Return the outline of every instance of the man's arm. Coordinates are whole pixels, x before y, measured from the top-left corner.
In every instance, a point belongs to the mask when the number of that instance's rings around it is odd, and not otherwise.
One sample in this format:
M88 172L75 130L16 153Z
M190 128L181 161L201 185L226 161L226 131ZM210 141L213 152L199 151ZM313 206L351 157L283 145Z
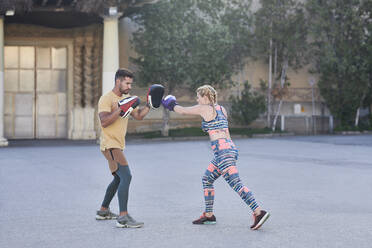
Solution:
M119 118L121 110L120 108L116 108L114 111L110 112L100 112L99 115L100 120L101 124L101 126L105 128L110 125Z
M144 117L149 113L150 109L151 108L147 105L143 107L142 107L137 110L132 111L132 113L131 114L134 119L139 120L143 120Z

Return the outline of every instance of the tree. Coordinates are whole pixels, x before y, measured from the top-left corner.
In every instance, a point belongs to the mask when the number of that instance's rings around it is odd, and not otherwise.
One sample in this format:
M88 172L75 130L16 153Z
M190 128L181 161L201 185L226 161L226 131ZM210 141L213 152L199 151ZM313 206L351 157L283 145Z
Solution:
M333 114L343 127L348 127L354 125L358 125L359 115L359 109L364 106L370 106L372 102L370 96L372 92L371 78L372 48L371 36L372 28L371 10L372 6L371 1L357 0L348 1L340 0L325 0L321 1L311 0L307 2L307 8L313 41L312 44L314 71L320 74L320 79L318 85L320 92L332 114Z
M217 86L224 86L227 82L231 84L231 77L234 72L236 58L231 54L236 47L234 43L234 34L230 32L229 25L224 22L223 18L230 8L226 1L170 0L162 0L154 4L143 7L133 19L140 27L134 34L132 42L138 57L131 59L137 65L139 81L145 85L157 82L164 84L169 94L173 93L175 89L180 87L194 89L202 84L208 83ZM169 112L164 109L162 135L168 135L169 124Z
M307 27L302 2L294 0L283 1L277 0L260 0L261 8L255 14L255 30L256 46L255 48L257 57L264 56L269 59L269 80L267 102L268 127L271 125L273 130L275 130L277 118L280 112L286 87L289 87L287 72L288 68L297 69L301 68L306 62L307 40ZM272 88L277 88L280 92L276 94L279 98L278 108L276 112L274 120L272 124L270 119L271 111ZM274 83L271 82L272 72L273 68ZM272 66L272 56L274 56L274 62Z
M218 0L198 0L198 7L208 14L217 23L227 27L227 31L233 39L233 45L232 49L229 53L228 62L235 66L235 71L242 71L246 59L251 56L253 44L253 15L251 11L251 0L232 0L228 1Z
M237 97L231 96L230 100L232 104L231 111L231 116L234 121L240 124L248 125L258 118L260 114L264 113L266 106L266 102L265 97L261 93L256 91L252 91L250 84L246 81L244 84L244 89L241 94L242 95Z

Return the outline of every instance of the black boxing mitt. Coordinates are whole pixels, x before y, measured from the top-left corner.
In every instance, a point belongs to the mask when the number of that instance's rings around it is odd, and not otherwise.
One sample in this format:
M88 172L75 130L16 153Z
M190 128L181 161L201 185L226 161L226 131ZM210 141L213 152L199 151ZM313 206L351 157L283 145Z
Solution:
M149 88L147 96L147 104L152 108L158 108L161 104L162 99L164 94L164 88L162 85L158 84L154 84L149 87Z

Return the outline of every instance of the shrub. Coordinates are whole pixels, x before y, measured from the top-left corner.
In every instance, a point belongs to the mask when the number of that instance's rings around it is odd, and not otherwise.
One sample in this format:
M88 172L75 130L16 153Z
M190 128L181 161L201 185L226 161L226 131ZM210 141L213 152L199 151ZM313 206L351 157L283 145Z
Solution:
M266 100L262 93L252 90L250 85L247 80L244 84L244 89L242 92L240 97L230 96L230 100L232 104L231 111L231 116L234 122L239 124L248 125L258 118L266 109Z

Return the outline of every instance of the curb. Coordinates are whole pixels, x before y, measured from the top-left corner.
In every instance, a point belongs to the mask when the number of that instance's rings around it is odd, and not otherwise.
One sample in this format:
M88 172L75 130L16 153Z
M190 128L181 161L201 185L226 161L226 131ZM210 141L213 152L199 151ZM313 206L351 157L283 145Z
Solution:
M372 131L342 131L338 132L334 132L335 134L342 135L359 135L368 134L372 134Z
M154 138L130 138L125 141L130 142L148 142L177 141L197 141L204 140L208 141L209 140L209 136L188 136L186 137L174 137ZM233 139L240 139L259 138L269 138L276 137L289 136L293 136L296 134L292 133L270 133L268 134L262 134L242 135L231 135L232 140Z
M291 136L295 136L295 134L293 133L271 133L267 134L254 134L253 133L252 138L269 138L276 137Z

